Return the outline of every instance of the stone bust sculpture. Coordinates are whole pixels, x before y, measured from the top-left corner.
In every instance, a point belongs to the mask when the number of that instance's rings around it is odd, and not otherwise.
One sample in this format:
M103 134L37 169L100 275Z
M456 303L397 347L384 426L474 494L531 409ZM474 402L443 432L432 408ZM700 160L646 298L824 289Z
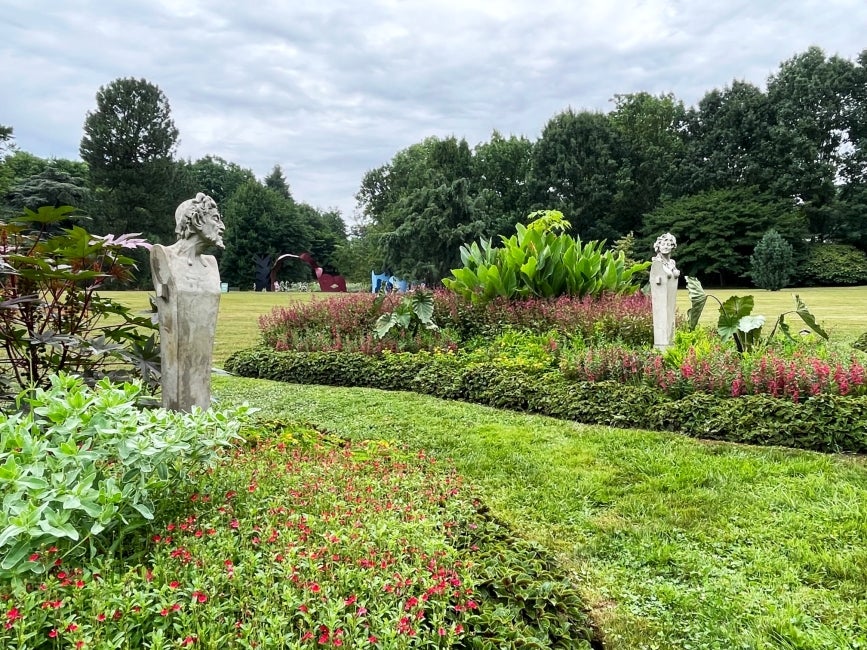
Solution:
M175 214L177 241L170 246L154 245L151 251L151 267L159 316L161 351L162 403L165 408L188 411L195 405L206 410L210 404L210 383L212 354L220 295L220 279L216 259L203 253L211 246L223 247L224 226L214 199L200 192L196 197L179 204Z
M651 294L653 314L654 334L654 344L656 348L664 349L672 344L674 338L677 288L680 272L676 267L675 260L670 257L677 244L675 237L670 233L666 233L658 237L654 245L654 250L656 254L652 259L650 274Z

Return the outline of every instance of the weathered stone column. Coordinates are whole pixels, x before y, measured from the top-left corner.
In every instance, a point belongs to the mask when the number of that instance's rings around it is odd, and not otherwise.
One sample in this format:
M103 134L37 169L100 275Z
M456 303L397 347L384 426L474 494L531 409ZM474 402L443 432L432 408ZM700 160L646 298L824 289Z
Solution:
M212 355L221 292L219 272L215 257L201 253L211 246L223 247L222 235L224 226L214 200L200 192L196 198L183 202L176 211L176 232L179 240L171 246L154 245L150 260L159 317L161 356L162 405L168 409L189 411L194 405L206 410L210 405L210 390Z

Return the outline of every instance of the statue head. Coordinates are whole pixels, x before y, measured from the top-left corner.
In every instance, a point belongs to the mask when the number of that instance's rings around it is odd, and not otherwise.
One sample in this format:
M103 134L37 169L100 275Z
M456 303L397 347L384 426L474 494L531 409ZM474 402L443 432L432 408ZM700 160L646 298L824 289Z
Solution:
M657 238L654 244L654 251L666 255L670 254L677 246L676 238L670 233L665 233Z
M197 235L206 243L222 248L224 247L222 236L225 229L215 201L209 196L203 193L198 193L195 198L184 201L178 207L175 214L176 224L175 231L179 240L188 239Z

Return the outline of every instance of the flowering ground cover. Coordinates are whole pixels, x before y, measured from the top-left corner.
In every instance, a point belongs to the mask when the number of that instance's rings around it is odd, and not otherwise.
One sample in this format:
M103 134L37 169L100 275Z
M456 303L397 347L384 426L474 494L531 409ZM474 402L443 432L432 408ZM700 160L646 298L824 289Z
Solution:
M385 442L359 442L351 445L304 427L271 426L246 432L253 445L240 446L220 464L157 504L154 525L126 538L115 554L72 560L52 545L41 549L29 558L33 571L0 587L0 648L181 648L496 648L536 642L540 647L589 648L592 635L574 585L553 571L543 549L511 538L503 528L488 517L454 468L421 451L409 453Z
M676 435L586 426L412 394L360 389L339 389L228 378L216 382L218 393L227 403L243 398L263 407L268 415L306 419L358 440L391 437L441 458L453 457L457 470L476 486L485 504L520 535L534 540L556 555L563 568L581 577L578 583L606 649L625 650L656 648L809 650L843 650L867 647L867 554L867 467L863 459L772 448L705 442Z

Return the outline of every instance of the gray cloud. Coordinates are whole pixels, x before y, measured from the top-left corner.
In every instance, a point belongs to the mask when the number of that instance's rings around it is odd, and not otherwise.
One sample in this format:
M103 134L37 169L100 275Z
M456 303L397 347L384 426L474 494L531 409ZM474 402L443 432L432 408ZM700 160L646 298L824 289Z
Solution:
M321 207L337 207L351 220L355 195L364 172L387 162L398 150L431 135L466 137L471 146L488 138L493 129L536 138L548 120L566 107L608 111L615 93L670 92L692 105L708 91L741 78L761 86L783 61L813 45L851 59L867 46L861 33L867 21L867 7L862 0L791 0L785 3L695 0L548 1L512 0L367 0L323 0L319 3L239 2L232 0L128 0L120 4L86 0L7 0L0 32L0 122L14 127L18 146L37 155L76 158L85 114L94 108L96 89L121 76L143 77L160 86L169 99L181 137L179 156L195 159L207 154L219 155L265 176L277 162L283 166L296 198Z

